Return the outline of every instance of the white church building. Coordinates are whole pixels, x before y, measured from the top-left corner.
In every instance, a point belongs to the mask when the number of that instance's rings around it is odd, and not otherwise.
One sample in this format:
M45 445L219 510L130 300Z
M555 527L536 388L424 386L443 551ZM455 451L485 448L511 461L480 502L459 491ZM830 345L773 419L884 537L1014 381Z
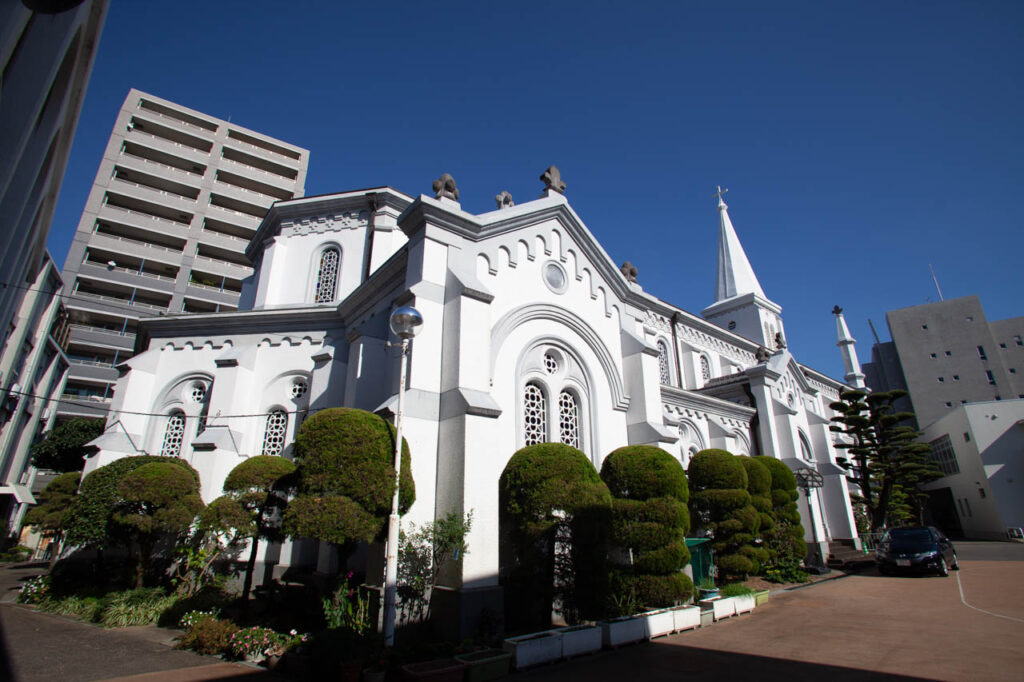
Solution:
M581 449L599 470L605 455L626 444L658 445L687 465L692 454L705 447L779 458L793 468L815 468L825 484L800 505L808 542L857 538L848 491L829 429L830 404L845 385L798 363L786 348L781 308L762 292L719 194L720 229L716 297L700 316L679 309L643 291L630 264L617 267L567 201L557 168L553 166L541 177L546 187L539 199L515 205L506 192L497 197L498 209L478 216L462 210L454 181L447 174L434 184L436 196L410 196L386 186L278 202L269 211L246 251L256 270L243 289L240 311L169 316L141 322L136 355L122 365L105 434L94 442L99 451L87 461L86 473L118 458L143 453L182 456L200 473L204 501L218 497L226 474L246 457L263 454L289 456L296 429L308 413L335 405L393 412L397 397L400 353L387 321L395 307L413 305L425 321L412 346L402 428L411 448L417 500L402 524L426 522L449 512L473 510L474 520L458 588L450 594L464 621L485 607L501 612L498 480L514 451L535 442L561 441ZM309 564L330 571L334 558L308 541L272 548L279 568Z

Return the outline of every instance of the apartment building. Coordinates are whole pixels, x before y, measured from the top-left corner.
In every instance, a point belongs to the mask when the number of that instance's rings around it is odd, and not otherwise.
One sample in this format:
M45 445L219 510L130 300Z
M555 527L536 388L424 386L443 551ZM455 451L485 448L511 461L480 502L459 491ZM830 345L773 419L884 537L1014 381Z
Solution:
M10 0L0 3L0 189L0 280L7 288L0 297L0 341L12 334L21 299L19 294L35 280L43 262L47 238L108 7L108 0L50 3Z
M37 471L30 465L30 447L42 433L52 427L56 414L57 401L62 392L69 365L64 349L68 336L67 315L60 298L61 284L59 273L49 254L44 251L42 265L36 272L27 290L15 291L13 297L17 303L12 329L0 353L0 370L4 379L3 397L0 401L0 521L7 521L11 529L16 529L29 505L35 502L31 492Z
M71 328L68 353L72 366L60 412L62 416L103 416L118 374L115 366L132 355L139 318L172 313L200 313L236 310L243 280L253 272L244 250L272 203L303 196L309 151L134 89L121 107L63 268Z

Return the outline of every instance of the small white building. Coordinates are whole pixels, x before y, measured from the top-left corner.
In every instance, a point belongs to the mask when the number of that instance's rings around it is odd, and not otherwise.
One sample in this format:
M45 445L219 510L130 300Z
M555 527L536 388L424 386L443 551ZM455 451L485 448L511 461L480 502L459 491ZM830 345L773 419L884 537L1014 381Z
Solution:
M1024 528L1024 495L1020 492L1024 483L1024 400L1016 400L977 402L963 405L926 427L920 440L931 444L933 460L946 476L923 487L932 496L931 509L935 523L951 534L961 534L970 539L1007 540L1007 528Z
M836 465L829 406L844 385L798 363L786 348L781 307L764 296L720 198L717 296L700 318L644 292L631 265L616 266L568 202L556 167L544 173L545 188L540 198L517 205L503 192L496 210L476 216L461 209L454 181L447 175L435 183L436 196L413 197L385 187L276 202L246 251L256 270L244 284L239 312L170 316L141 322L138 355L123 363L106 429L85 472L121 457L143 453L183 456L200 472L205 501L218 497L225 475L244 458L262 453L288 457L297 427L309 412L337 405L384 411L396 402L399 365L387 319L396 306L414 305L426 320L411 350L404 430L412 450L417 500L404 522L421 523L447 513L474 510L474 523L459 585L450 595L463 623L472 623L483 608L502 613L498 480L515 450L538 441L561 441L580 448L599 469L606 454L626 444L655 444L687 464L693 452L711 447L780 458L793 468L811 467L823 474L824 485L802 509L808 542L857 538L844 474ZM279 566L315 563L322 571L334 568L328 551L308 543L287 543L277 553Z

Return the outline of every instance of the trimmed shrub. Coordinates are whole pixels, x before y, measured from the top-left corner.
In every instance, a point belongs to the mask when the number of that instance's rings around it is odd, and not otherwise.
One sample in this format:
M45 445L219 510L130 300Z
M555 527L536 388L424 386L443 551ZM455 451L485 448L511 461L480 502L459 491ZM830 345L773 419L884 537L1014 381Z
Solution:
M509 461L499 481L499 501L502 533L507 539L503 565L507 626L511 629L549 625L552 604L560 603L563 617L571 623L601 615L607 587L607 572L605 568L607 530L611 508L611 496L594 467L582 452L565 444L545 443L525 447L516 452Z
M606 457L600 474L613 496L611 538L619 564L615 569L610 592L609 611L641 606L661 607L687 601L693 593L692 581L681 572L691 557L684 541L691 522L688 511L689 489L685 472L677 460L666 452L654 446L627 446L614 451Z
M772 579L782 580L786 582L801 582L806 579L806 574L799 569L807 553L807 549L797 503L799 496L796 479L789 467L781 461L767 455L755 458L771 474L771 495L772 507L771 514L775 522L774 527L765 534L767 557L765 564L765 575Z
M754 590L740 583L731 583L721 587L719 592L721 597L733 597L754 594Z
M232 636L240 629L230 621L213 618L203 618L195 622L191 628L187 629L174 647L180 649L189 649L205 655L230 654L230 645Z
M691 500L692 511L697 521L707 532L712 541L712 547L719 573L723 578L741 580L759 570L761 560L767 557L756 546L761 525L760 511L754 506L748 488L751 484L743 459L724 450L710 449L696 453L691 461L688 476L694 491ZM754 470L754 489L763 497L767 490L764 468Z
M125 592L113 593L104 598L98 620L104 627L113 628L155 624L163 613L174 605L177 600L175 596L166 594L161 588L144 588Z

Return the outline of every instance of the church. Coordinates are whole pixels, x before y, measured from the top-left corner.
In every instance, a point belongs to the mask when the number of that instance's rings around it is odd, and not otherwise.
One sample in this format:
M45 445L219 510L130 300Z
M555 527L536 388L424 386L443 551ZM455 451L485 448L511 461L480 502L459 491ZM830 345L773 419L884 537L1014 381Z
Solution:
M766 297L743 250L720 192L716 299L698 316L644 293L629 262L618 268L570 205L557 167L542 174L543 190L539 199L517 204L503 191L496 210L476 216L461 209L456 183L447 173L433 184L434 195L409 196L388 186L275 202L246 250L255 272L244 284L239 311L154 317L141 323L136 355L122 364L105 433L92 443L99 451L88 460L85 474L120 457L144 453L183 457L199 472L206 503L219 496L225 476L246 457L263 454L289 457L296 430L307 415L326 407L350 406L384 414L396 412L400 364L399 340L389 330L389 315L399 306L415 306L425 322L411 346L402 431L410 445L417 500L402 522L421 524L450 512L473 512L473 524L459 582L448 596L464 618L485 608L501 609L498 480L514 451L527 445L553 440L579 448L599 470L604 456L625 444L656 444L687 466L692 454L706 447L779 458L793 469L817 470L824 484L799 501L807 542L825 557L829 540L856 540L857 534L844 472L836 464L835 435L829 432L830 407L845 385L801 364L788 352L780 306ZM290 541L271 547L268 564L335 569L328 547Z

